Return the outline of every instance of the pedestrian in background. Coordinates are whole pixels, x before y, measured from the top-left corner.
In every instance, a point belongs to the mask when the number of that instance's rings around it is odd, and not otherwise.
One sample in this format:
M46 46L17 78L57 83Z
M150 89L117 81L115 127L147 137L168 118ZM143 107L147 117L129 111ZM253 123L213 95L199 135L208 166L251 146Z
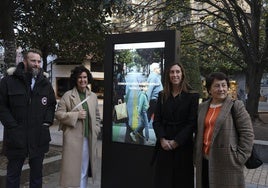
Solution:
M63 131L63 145L62 162L60 174L60 186L65 187L75 187L86 188L88 183L88 177L96 178L96 170L97 138L100 131L100 115L98 105L97 95L91 91L88 85L92 83L93 78L89 70L83 66L79 66L74 68L71 72L70 80L72 89L66 92L62 97L59 103L55 114L60 123L60 127Z
M126 82L124 72L123 65L121 64L116 64L115 68L116 67L117 68L114 73L113 80L113 105L117 105L119 100L122 100L120 101L125 102L126 88Z
M206 87L210 97L210 99L200 104L198 112L198 124L196 142L196 158L195 162L196 166L196 176L197 188L245 188L244 172L243 174L244 165L251 153L254 137L252 125L250 117L244 106L242 101L238 100L234 100L228 95L229 85L229 79L224 73L218 72L214 72L209 75L206 80Z
M186 81L184 68L178 62L166 69L164 89L159 95L157 102L153 124L153 127L156 135L157 141L155 148L155 152L153 160L154 162L154 188L173 188L177 187L190 188L194 188L194 177L193 154L193 134L196 127L198 102L199 100L199 94L193 91Z
M149 141L149 124L147 115L147 111L149 107L149 103L148 98L146 93L148 85L147 83L140 83L139 86L140 90L138 96L138 104L137 108L138 112L138 127L131 132L130 135L135 142L137 141L136 137L137 137L139 141L141 139L146 142L142 142L140 143L149 144L153 144L147 141ZM145 136L143 136L143 131L145 128Z
M147 112L148 122L150 123L154 113L156 107L158 95L159 92L163 90L163 86L161 80L161 71L159 63L152 63L150 66L150 73L147 79L148 87L146 92L149 102L149 108Z
M36 49L30 49L23 54L23 61L16 66L7 70L8 75L1 79L0 86L0 120L4 127L4 153L7 157L8 161L7 167L6 186L8 188L20 186L20 179L22 167L26 158L29 160L30 172L30 188L38 188L42 187L42 174L44 154L49 151L49 143L51 139L49 130L49 126L53 124L56 101L54 91L51 84L47 78L48 74L43 72L41 68L41 52Z

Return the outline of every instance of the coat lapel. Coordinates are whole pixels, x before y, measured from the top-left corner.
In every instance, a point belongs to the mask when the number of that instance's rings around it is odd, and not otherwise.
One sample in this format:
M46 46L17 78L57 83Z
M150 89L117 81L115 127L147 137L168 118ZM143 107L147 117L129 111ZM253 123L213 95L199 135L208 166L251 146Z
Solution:
M200 125L204 125L205 121L205 119L209 106L210 102L207 102L203 104L202 107L201 109L200 107L199 116L199 123ZM200 129L200 130L203 135L204 130L204 126L201 126L197 128Z
M74 87L71 94L71 109L72 109L78 104L81 102L77 89ZM82 109L82 105L78 107L75 111L78 111Z
M220 130L224 124L223 122L224 122L230 112L231 108L233 104L232 99L229 97L227 97L223 103L223 104L220 111L219 115L216 120L214 130L211 141L211 145L213 145L213 143Z
M210 102L208 101L206 102L205 102L199 105L198 121L198 125L201 125L196 129L198 129L198 133L197 142L198 148L202 148L203 142L204 127L205 119L208 109L209 105ZM197 155L202 156L202 150L196 152L199 154Z
M95 106L92 105L95 104L92 97L89 95L91 95L91 91L88 89L86 93L87 96L89 96L89 99L87 101L88 108L89 110L89 115L91 120L92 117L90 115L92 114L96 114L92 111L95 110Z

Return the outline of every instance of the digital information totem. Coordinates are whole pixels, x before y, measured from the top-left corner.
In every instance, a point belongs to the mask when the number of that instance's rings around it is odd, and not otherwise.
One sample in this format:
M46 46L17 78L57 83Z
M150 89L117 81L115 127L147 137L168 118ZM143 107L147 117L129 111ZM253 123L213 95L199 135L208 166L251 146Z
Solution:
M156 139L152 125L154 113L153 104L157 99L155 94L163 89L163 82L165 67L170 63L178 61L179 47L179 33L175 30L164 30L166 31L145 32L107 35L105 45L105 67L104 80L105 88L104 92L103 119L102 163L101 182L101 188L131 188L144 187L148 188L152 187L153 168L150 163L152 158Z

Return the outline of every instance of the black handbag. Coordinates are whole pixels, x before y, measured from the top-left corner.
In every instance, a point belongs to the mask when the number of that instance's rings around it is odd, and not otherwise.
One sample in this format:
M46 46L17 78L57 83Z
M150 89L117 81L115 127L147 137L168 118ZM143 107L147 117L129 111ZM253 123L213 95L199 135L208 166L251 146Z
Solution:
M251 155L248 160L247 160L245 164L246 168L251 169L255 169L261 166L263 163L262 161L257 154L256 150L255 150L254 146L253 146Z
M246 162L245 165L247 169L255 169L259 167L263 164L263 162L258 155L255 149L254 144L252 150L252 151L250 156ZM235 128L236 128L235 116L234 109L233 105L231 109L231 112ZM233 102L234 104L234 101Z

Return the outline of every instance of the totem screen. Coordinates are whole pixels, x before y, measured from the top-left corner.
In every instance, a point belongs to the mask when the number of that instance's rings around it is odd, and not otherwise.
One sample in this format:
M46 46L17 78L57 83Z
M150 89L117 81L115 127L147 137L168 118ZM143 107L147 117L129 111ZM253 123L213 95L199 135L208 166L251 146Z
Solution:
M113 88L112 97L113 110L112 115L113 122L112 125L112 141L119 142L154 146L156 139L152 124L153 120L155 103L156 103L159 91L163 90L162 80L163 70L165 59L164 54L165 42L158 42L129 43L123 44L114 44Z

